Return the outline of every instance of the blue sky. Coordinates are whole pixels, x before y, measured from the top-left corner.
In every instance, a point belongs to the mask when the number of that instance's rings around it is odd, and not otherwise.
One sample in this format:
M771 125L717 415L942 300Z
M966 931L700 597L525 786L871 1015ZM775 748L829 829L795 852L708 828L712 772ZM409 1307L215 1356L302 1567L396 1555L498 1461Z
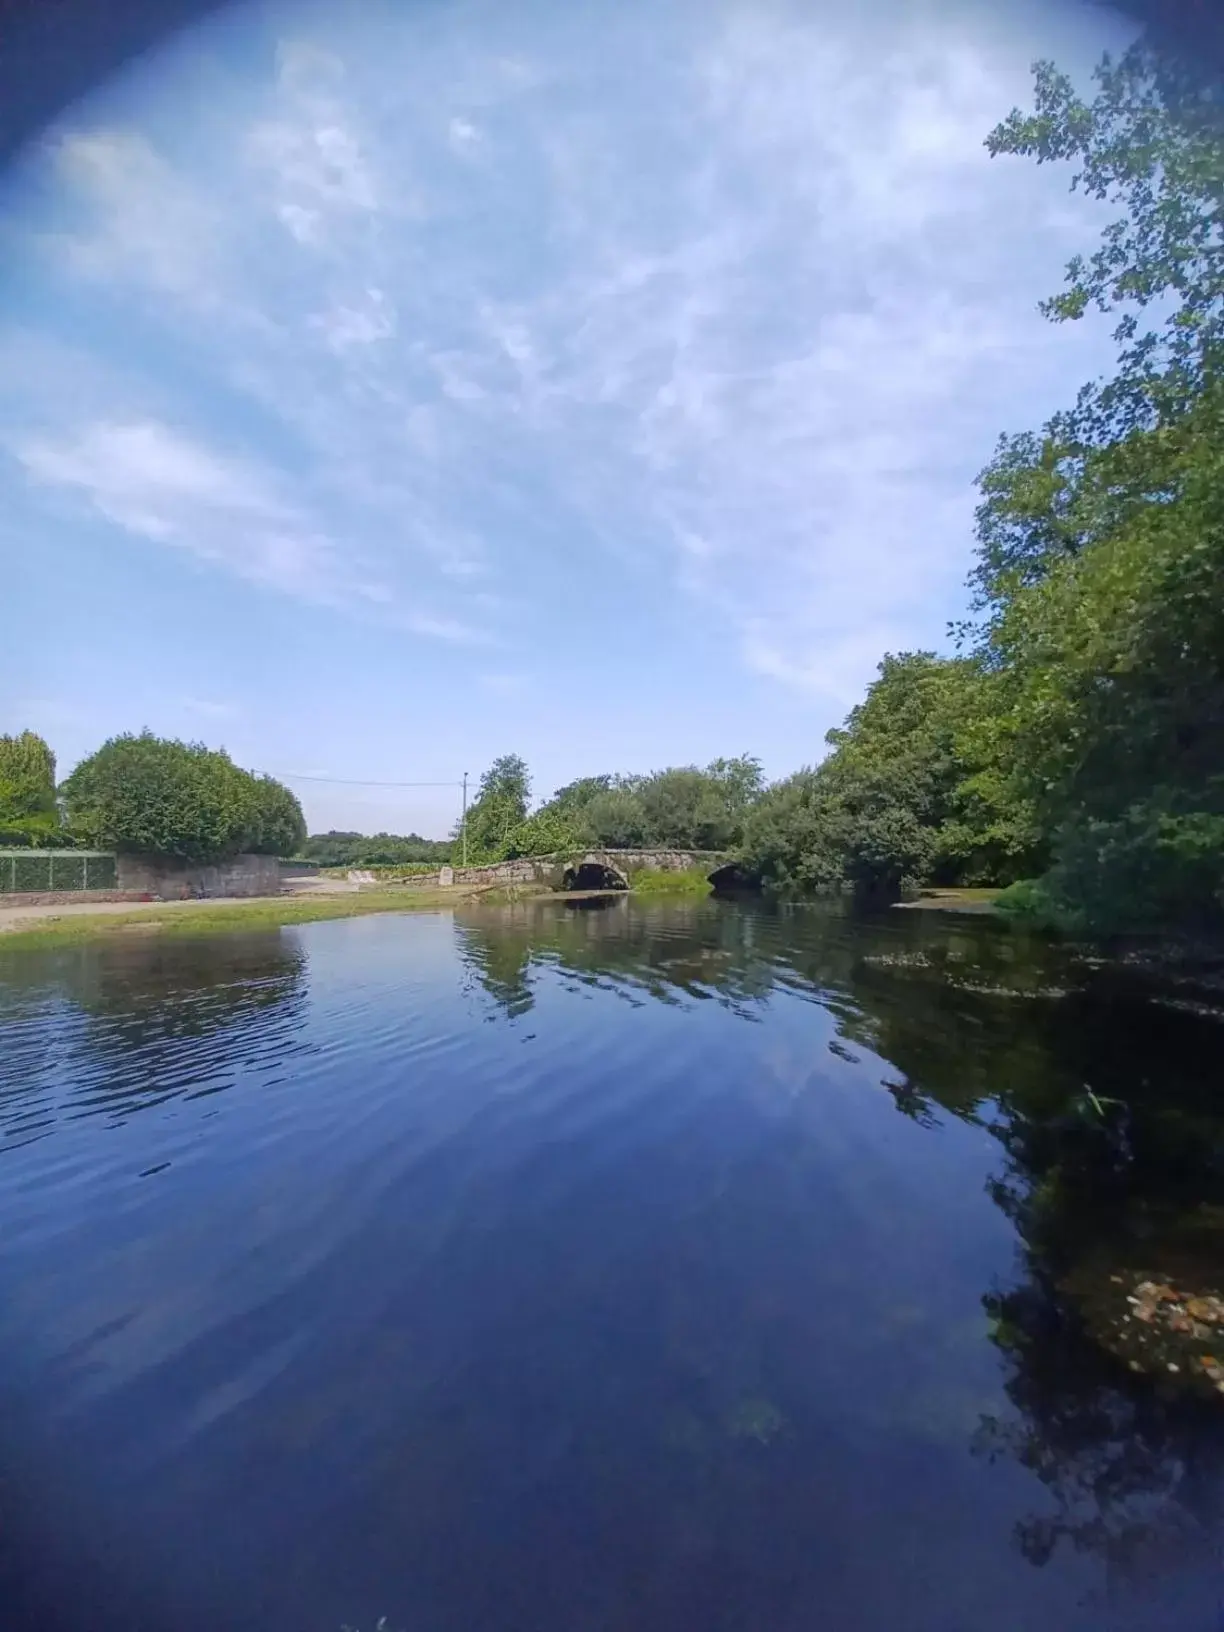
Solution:
M982 137L1029 89L1029 63L1048 54L1080 78L1123 33L1107 12L1068 4L797 0L352 4L235 7L69 110L0 190L0 524L8 614L0 664L0 730L33 726L52 741L63 772L112 732L143 727L226 746L241 763L292 779L313 825L445 832L456 809L452 790L355 787L296 776L449 783L507 750L527 757L541 796L577 774L758 753L772 777L814 759L887 650L942 645L970 564L974 478L1001 431L1036 426L1111 358L1105 321L1054 328L1035 309L1101 222L1061 170L987 157Z

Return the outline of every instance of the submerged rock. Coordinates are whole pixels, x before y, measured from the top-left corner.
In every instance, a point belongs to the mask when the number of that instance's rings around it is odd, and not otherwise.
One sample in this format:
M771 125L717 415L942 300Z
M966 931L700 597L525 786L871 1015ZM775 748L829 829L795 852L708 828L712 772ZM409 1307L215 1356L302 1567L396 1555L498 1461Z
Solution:
M763 1445L768 1445L785 1429L785 1417L772 1401L758 1397L750 1397L739 1401L729 1414L727 1422L727 1431L733 1439L751 1440Z
M1215 1397L1224 1405L1224 1265L1217 1260L1208 1265L1180 1261L1177 1266L1116 1268L1104 1275L1098 1266L1086 1267L1069 1276L1064 1288L1076 1300L1089 1335L1105 1349L1124 1362L1131 1371L1159 1378L1166 1387Z

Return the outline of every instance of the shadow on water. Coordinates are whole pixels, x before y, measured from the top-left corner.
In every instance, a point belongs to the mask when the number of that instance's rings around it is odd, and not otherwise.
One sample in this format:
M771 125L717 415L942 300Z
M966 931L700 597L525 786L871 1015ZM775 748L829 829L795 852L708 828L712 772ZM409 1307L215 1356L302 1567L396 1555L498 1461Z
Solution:
M892 1061L901 1079L892 1087L899 1110L932 1126L942 1111L981 1123L999 1143L1004 1159L987 1185L992 1199L1017 1228L1020 1278L990 1290L983 1299L993 1340L1003 1356L1011 1415L985 1415L973 1447L985 1457L1012 1456L1046 1486L1052 1505L1017 1521L1016 1543L1032 1564L1045 1564L1061 1544L1102 1557L1114 1581L1189 1564L1215 1567L1224 1530L1224 1403L1192 1373L1195 1354L1149 1363L1126 1358L1124 1321L1140 1333L1133 1291L1146 1274L1216 1294L1224 1285L1224 1028L1217 1017L1170 1013L1159 988L1143 992L1076 968L1067 955L990 933L928 949L925 955L871 959L861 993L869 1013L844 1029ZM901 1001L880 989L895 983L906 993ZM1215 1331L1208 1346L1221 1348L1224 1331Z
M1087 1313L1096 1290L1164 1271L1170 1241L1206 1275L1224 1205L1224 1025L1117 991L1070 955L980 921L624 897L466 909L449 919L363 920L220 943L116 942L0 967L0 1016L12 1041L0 1093L0 1219L10 1238L5 1331L46 1349L44 1399L72 1423L70 1446L139 1543L143 1567L174 1621L119 1612L92 1625L335 1632L342 1622L428 1628L636 1629L838 1626L840 1632L1215 1628L1224 1465L1224 1399L1132 1364ZM155 1128L183 1157L137 1193ZM227 1115L199 1120L219 1086Z

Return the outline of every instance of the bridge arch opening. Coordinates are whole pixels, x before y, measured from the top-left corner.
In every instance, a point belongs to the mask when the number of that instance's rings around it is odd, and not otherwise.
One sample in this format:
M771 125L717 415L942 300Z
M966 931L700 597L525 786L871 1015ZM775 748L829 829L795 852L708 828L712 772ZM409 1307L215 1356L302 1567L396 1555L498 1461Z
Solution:
M729 863L717 868L708 875L708 881L716 894L732 894L759 890L759 882L748 870L736 863Z
M627 878L616 869L605 864L593 861L585 861L566 868L562 878L562 888L567 891L584 890L623 891L629 888Z

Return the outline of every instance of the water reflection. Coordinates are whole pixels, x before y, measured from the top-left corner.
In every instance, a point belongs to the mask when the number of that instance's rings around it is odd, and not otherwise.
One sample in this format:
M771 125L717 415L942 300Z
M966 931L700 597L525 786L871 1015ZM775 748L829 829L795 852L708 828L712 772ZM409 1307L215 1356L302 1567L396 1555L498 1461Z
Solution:
M1212 1097L1224 1060L1224 1027L1119 994L1064 954L975 923L623 897L602 906L521 903L445 917L363 920L214 943L116 942L0 971L6 1034L0 1180L0 1384L65 1415L75 1454L132 1535L132 1569L162 1568L175 1627L334 1632L342 1622L433 1627L634 1625L635 1632L831 1624L845 1631L1209 1626L1224 1454L1217 1403L1166 1391L1100 1346L1076 1289L1180 1241L1187 1253L1224 1211L1224 1123Z
M305 959L299 944L275 931L228 939L225 943L154 936L110 937L91 946L0 955L0 1025L6 1039L0 1085L0 1142L23 1142L45 1135L57 1122L98 1115L113 1123L176 1096L219 1091L233 1084L240 1072L267 1057L288 1062L306 1004Z
M1062 1080L1049 1069L1009 1092L995 1129L1007 1159L990 1186L993 1200L1015 1222L1023 1247L1024 1280L987 1296L995 1341L1008 1358L1007 1390L1016 1417L984 1421L977 1448L992 1456L1006 1451L1035 1473L1053 1498L1053 1510L1020 1520L1016 1539L1030 1561L1044 1564L1061 1543L1101 1554L1115 1575L1216 1560L1224 1514L1224 1418L1219 1401L1188 1393L1185 1358L1169 1363L1167 1376L1136 1375L1113 1350L1117 1322L1135 1320L1124 1299L1147 1265L1162 1278L1175 1266L1202 1283L1219 1285L1224 1272L1224 1129L1212 1091L1220 1065L1218 1028L1202 1020L1170 1027L1162 1010L1137 1006L1124 1015L1084 1005L1051 1019L1051 1050L1063 1065ZM1121 1312L1093 1320L1103 1296Z
M597 987L622 997L673 1004L714 999L754 1020L753 1003L765 998L781 976L769 953L758 955L754 944L753 915L694 902L640 904L630 896L619 895L568 904L561 910L529 901L456 912L459 955L487 992L510 1018L527 1013L535 1002L536 975L558 970L579 986Z
M461 952L508 1017L528 1012L537 975L549 969L675 1003L714 997L751 1020L777 988L816 998L837 1020L832 1053L856 1065L865 1049L892 1068L880 1078L901 1114L933 1131L947 1114L981 1127L997 1140L1004 1158L987 1191L1019 1233L1022 1275L1015 1283L983 1292L991 1337L1004 1359L1011 1415L986 1414L973 1437L974 1451L991 1459L1007 1454L1040 1478L1053 1505L1016 1521L1016 1542L1030 1563L1045 1564L1060 1544L1100 1554L1114 1572L1212 1559L1224 1517L1224 1416L1219 1407L1129 1372L1088 1331L1077 1290L1173 1242L1224 1278L1224 1118L1216 1090L1224 1075L1224 1039L1214 1018L1179 1015L1078 962L1068 950L974 923L850 919L842 912L730 911L706 903L639 908L624 899L606 903L594 923L552 915L528 904L460 918ZM674 1431L694 1453L729 1409L725 1401L702 1420L689 1409ZM781 1431L783 1420L747 1377L745 1399L758 1398L762 1435ZM514 988L487 977L498 956L514 961ZM732 1329L757 1329L741 1312Z

